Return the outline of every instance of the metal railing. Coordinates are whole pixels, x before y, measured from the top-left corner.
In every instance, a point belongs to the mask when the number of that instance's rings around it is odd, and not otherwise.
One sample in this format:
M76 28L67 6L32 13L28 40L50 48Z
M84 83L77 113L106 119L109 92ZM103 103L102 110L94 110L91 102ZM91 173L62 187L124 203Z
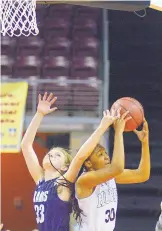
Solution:
M45 91L52 92L58 97L57 104L59 110L67 112L71 117L76 112L80 112L77 114L83 116L87 112L92 112L96 117L100 117L102 112L103 104L103 84L101 80L97 79L86 80L70 79L41 79L35 78L21 79L17 79L9 78L4 80L2 78L2 83L7 82L28 82L28 92L26 108L26 113L30 113L34 114L36 110L38 94L44 94Z

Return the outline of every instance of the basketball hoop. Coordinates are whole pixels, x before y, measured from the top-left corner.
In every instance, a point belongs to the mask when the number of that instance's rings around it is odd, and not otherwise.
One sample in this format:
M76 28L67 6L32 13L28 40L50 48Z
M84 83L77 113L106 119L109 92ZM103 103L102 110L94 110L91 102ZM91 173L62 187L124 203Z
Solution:
M31 35L29 34L37 35L39 32L37 25L36 18L36 0L0 0L0 13L1 29L1 33L2 33L4 37L6 34L10 36L11 37L14 35L18 37L22 35L27 36Z

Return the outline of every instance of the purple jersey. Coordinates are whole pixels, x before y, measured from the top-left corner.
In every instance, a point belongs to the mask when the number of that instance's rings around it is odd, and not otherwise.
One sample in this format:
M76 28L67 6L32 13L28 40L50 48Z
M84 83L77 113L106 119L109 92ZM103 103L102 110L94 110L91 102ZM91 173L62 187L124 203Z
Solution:
M39 231L69 231L69 227L70 215L72 209L71 207L71 203L69 202L63 201L58 197L57 190L57 184L56 179L51 179L53 180L46 181L42 180L37 186L35 190L33 199L35 212L36 214L36 219L38 226Z

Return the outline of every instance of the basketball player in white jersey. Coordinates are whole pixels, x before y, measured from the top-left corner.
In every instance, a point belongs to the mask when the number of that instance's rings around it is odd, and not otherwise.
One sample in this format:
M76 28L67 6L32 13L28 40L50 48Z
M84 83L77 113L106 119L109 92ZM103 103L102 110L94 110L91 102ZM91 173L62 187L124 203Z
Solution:
M123 133L125 125L125 119L124 115L114 123L115 134L114 139L114 147L113 156L110 164L110 159L105 150L102 146L96 143L96 146L89 158L85 161L84 166L84 171L78 179L76 183L76 197L78 201L79 206L81 210L80 217L81 224L80 225L79 231L113 231L115 227L116 217L118 198L116 186L116 183L125 184L135 183L139 183L144 182L148 180L150 175L150 161L149 140L149 136L148 125L145 119L144 122L143 131L134 131L137 135L142 144L142 154L140 163L138 169L134 170L124 169L124 150ZM117 174L114 170L114 164L120 161L121 167L121 172Z

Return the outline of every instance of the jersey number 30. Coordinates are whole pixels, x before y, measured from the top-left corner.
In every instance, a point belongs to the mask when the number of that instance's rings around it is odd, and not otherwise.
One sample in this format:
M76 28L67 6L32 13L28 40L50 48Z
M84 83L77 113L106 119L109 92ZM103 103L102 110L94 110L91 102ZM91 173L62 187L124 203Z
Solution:
M37 223L43 223L44 221L44 205L42 204L40 205L36 205L34 206L36 213L36 219Z
M106 217L105 222L107 223L114 220L115 218L115 209L113 208L109 210L106 210L105 215L106 213Z

